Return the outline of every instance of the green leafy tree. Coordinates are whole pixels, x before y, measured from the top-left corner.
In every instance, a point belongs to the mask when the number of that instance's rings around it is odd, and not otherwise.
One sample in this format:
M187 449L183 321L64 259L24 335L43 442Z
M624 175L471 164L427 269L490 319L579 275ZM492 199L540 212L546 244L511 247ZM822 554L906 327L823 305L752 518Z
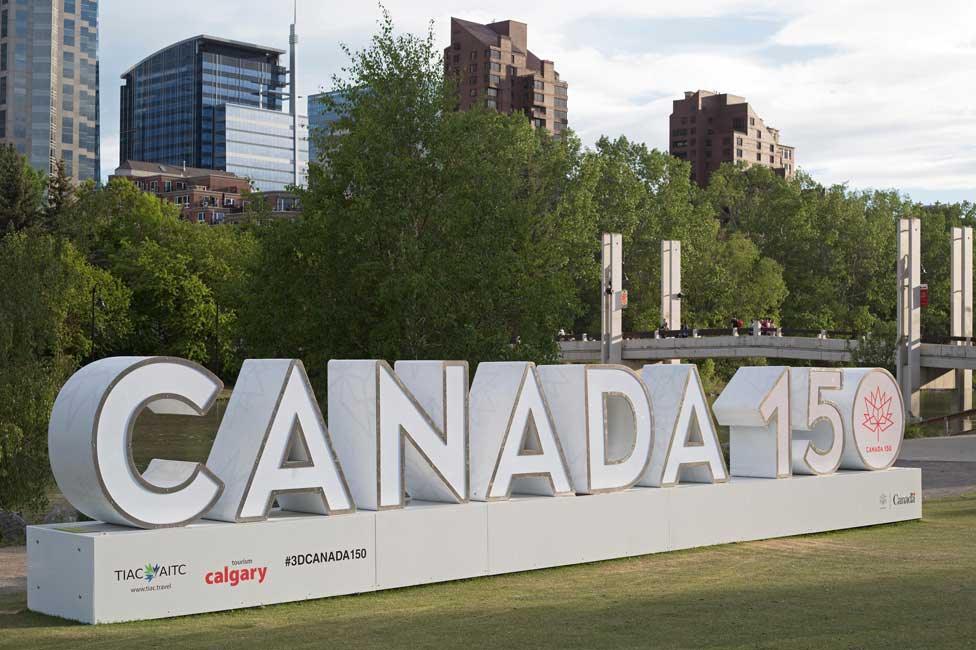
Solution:
M62 220L62 215L74 201L75 195L75 187L73 181L67 176L64 160L57 160L54 171L47 180L47 207L45 213L45 222L50 227Z
M41 175L30 166L26 159L17 152L13 145L0 144L0 236L8 232L25 228L38 222L42 216L44 183Z
M781 178L767 168L756 166L745 169L727 165L713 175L707 191L707 199L726 222L728 232L746 236L756 244L763 255L777 262L782 267L789 294L782 308L783 323L790 327L868 332L878 320L887 321L894 317L895 293L894 270L897 219L914 215L915 207L893 192L854 192L841 185L825 189L803 174L791 180Z
M181 220L177 207L142 191L126 179L114 179L105 188L83 187L58 222L58 232L71 239L93 264L105 269L124 282L133 294L131 308L132 336L127 340L119 342L114 354L169 354L192 359L219 371L231 381L242 363L243 350L238 315L241 305L250 299L246 292L252 257L258 251L255 235L250 228L206 227Z
M682 242L683 320L685 325L703 328L726 326L731 318L777 317L786 293L781 266L764 257L746 237L723 238L712 206L702 199L700 191L690 179L688 164L670 155L621 138L614 141L604 138L597 143L595 150L584 156L583 167L592 169L597 178L592 194L592 208L598 232L621 232L624 242L624 286L630 294L630 306L624 315L624 329L634 331L654 330L660 323L660 241L677 240ZM586 316L576 327L581 331L598 332L600 327L598 251L594 245L589 256L594 260L580 289L589 307Z
M95 340L106 341L127 337L128 291L105 271L91 267L71 244L35 230L25 230L0 239L0 277L7 278L4 291L0 291L0 510L35 508L44 502L49 476L47 453L47 426L53 401L64 381L92 351L90 308L92 292L95 288L103 300L95 321Z
M556 355L554 334L580 311L573 258L595 245L593 224L586 224L574 206L573 182L579 156L579 142L571 135L559 141L531 126L524 115L508 116L485 110L455 113L456 89L444 74L432 32L422 38L396 34L387 13L369 49L351 55L352 63L336 86L344 95L344 117L331 134L322 138L323 163L312 165L309 191L303 193L304 219L292 224L278 224L260 235L263 251L254 272L253 309L247 318L248 349L263 355L302 355L318 379L330 358L459 358L475 362L498 358L551 359Z

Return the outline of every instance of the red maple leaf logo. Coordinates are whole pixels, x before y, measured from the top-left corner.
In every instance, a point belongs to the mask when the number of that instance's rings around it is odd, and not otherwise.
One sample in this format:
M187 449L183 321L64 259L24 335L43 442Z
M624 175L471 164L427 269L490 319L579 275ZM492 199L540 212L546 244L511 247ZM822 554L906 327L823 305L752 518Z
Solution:
M863 426L868 430L877 434L879 443L881 434L886 431L894 425L891 407L893 398L879 388L865 398L865 409Z

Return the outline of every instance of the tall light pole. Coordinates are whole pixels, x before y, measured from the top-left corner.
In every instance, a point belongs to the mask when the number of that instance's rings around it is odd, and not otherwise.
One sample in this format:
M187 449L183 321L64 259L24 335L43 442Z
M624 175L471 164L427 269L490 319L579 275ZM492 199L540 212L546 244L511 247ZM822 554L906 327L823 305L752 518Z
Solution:
M298 41L297 30L297 0L294 1L294 18L291 28L289 41L290 45L290 110L292 119L293 135L293 183L296 187L300 185L299 142L297 79L296 65L297 61L297 45Z

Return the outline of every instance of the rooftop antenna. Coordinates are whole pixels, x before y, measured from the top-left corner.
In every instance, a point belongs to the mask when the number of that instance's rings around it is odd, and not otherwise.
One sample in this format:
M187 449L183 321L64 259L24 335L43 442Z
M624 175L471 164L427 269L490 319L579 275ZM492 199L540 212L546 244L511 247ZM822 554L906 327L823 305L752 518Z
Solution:
M289 42L290 46L290 111L292 119L293 137L293 184L298 187L300 183L299 148L299 131L297 101L297 77L296 66L298 37L297 32L297 4L298 0L294 0L294 18L291 26Z

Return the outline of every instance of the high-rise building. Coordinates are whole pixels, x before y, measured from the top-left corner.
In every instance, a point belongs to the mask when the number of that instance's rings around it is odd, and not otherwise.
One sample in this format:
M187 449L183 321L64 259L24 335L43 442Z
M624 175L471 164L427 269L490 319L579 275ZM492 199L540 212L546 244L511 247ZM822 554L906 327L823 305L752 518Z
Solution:
M295 176L294 131L292 117L283 111L288 72L279 62L283 50L207 36L197 36L167 47L141 61L122 75L120 163L136 161L228 171L251 180L259 191L279 191L294 183ZM303 182L307 172L308 150L307 118L298 117L298 152L299 179Z
M724 162L742 163L747 166L758 165L769 167L788 179L796 173L795 148L780 143L780 132L776 129L768 126L743 97L699 90L686 92L684 99L674 101L670 122L670 154L691 163L692 179L703 187L707 186L711 175Z
M309 151L311 161L318 161L321 154L317 139L328 135L333 124L342 117L342 108L347 100L342 91L335 91L308 96Z
M1 0L0 5L0 142L11 143L37 169L45 173L52 171L57 160L63 160L67 174L78 181L100 179L99 79L98 58L98 0Z
M451 19L451 45L445 49L445 71L456 79L459 90L459 106L462 111L480 104L505 113L524 112L535 126L547 129L556 136L568 127L568 84L561 80L553 61L541 59L528 50L527 24L509 20L485 25L455 18Z

